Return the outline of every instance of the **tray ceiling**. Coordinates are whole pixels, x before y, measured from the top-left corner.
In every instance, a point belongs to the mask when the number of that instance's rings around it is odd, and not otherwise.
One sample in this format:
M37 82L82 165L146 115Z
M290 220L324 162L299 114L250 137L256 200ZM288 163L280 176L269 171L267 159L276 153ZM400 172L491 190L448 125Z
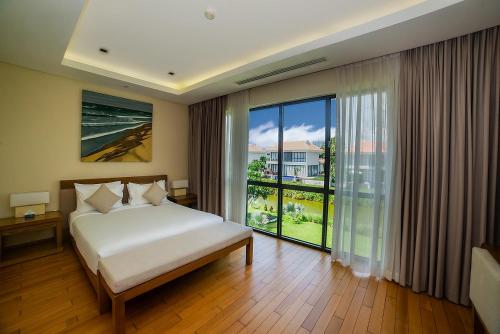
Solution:
M496 0L315 0L264 0L254 1L232 0L193 1L171 0L109 0L105 1L59 0L30 1L26 0L3 0L0 4L0 60L44 71L113 86L125 86L140 93L185 103L189 103L259 85L401 50L452 37L500 23L498 12L500 2ZM243 85L235 83L251 77L308 62L317 58L325 58L325 61ZM215 19L209 20L203 15L207 8L215 10ZM107 48L108 54L100 53L99 48Z

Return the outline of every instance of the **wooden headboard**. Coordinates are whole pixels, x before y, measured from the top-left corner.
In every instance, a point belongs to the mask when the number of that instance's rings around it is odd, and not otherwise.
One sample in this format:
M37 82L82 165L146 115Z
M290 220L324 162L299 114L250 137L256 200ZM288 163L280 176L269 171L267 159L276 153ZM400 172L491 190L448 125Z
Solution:
M76 195L74 185L75 183L84 184L92 184L105 183L117 181L120 181L125 184L131 182L140 184L151 183L155 181L165 180L166 185L167 187L167 175L155 175L151 176L143 176L121 177L102 178L90 179L60 180L59 203L59 209L65 218L65 222L67 222L67 215L76 209ZM123 203L128 203L128 191L127 187L124 187Z

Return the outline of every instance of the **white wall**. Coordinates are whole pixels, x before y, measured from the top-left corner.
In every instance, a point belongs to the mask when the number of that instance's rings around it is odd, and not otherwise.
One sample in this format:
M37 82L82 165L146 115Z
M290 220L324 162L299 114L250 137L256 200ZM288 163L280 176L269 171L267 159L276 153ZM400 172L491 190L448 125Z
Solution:
M330 69L293 78L253 88L250 89L250 95L249 99L251 108L255 107L284 102L334 94L335 93L334 70Z
M13 216L13 210L9 206L9 195L13 192L50 191L50 203L47 210L58 210L58 199L59 181L65 179L164 174L168 174L170 179L187 179L188 154L188 117L187 106L132 93L125 89L118 90L48 74L0 62L0 217ZM93 163L80 161L81 97L82 89L153 103L153 121L152 162L143 163L139 162L105 162Z
M308 165L319 165L319 153L315 152L307 152L306 155L306 160Z

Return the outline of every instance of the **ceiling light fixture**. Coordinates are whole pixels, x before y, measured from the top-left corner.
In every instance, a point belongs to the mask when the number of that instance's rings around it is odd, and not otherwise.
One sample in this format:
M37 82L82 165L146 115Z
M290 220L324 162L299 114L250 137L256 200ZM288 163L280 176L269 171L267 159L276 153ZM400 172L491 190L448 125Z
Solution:
M109 52L107 48L105 48L101 47L100 49L99 47L99 51L104 54L107 54Z
M216 14L216 13L215 9L211 8L207 8L204 13L205 17L209 20L213 20L215 18Z

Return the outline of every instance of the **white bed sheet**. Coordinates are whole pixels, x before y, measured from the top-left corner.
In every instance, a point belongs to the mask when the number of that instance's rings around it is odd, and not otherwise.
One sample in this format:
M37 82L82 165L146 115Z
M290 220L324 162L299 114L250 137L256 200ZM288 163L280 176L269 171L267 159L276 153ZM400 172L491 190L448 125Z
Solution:
M252 228L229 222L202 227L195 230L180 234L173 237L157 240L144 245L134 247L114 255L101 259L99 263L99 270L114 293L119 293L149 280L162 274L180 267L252 236Z
M74 239L77 247L82 256L93 273L97 274L99 260L137 246L168 237L184 233L192 229L196 229L214 224L224 223L222 217L178 205L170 202L159 206L146 205L138 206L132 206L126 205L120 208L114 209L106 214L94 212L81 214L75 213L70 214L70 232Z

